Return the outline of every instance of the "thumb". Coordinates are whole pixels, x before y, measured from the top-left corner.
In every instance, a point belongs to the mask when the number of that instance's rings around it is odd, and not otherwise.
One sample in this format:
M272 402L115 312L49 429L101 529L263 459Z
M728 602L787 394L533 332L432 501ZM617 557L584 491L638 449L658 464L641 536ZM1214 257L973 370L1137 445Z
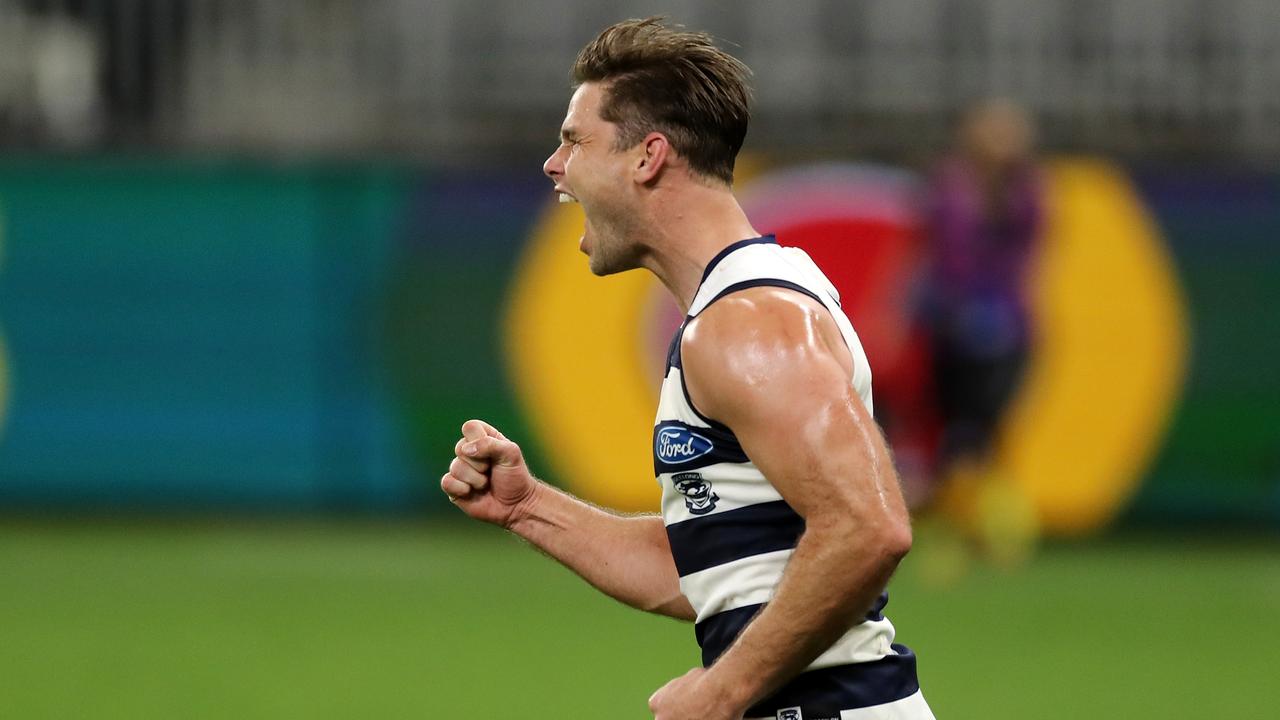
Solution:
M465 422L461 428L463 438L469 441L476 441L489 436L485 430L486 424L479 420L473 419Z

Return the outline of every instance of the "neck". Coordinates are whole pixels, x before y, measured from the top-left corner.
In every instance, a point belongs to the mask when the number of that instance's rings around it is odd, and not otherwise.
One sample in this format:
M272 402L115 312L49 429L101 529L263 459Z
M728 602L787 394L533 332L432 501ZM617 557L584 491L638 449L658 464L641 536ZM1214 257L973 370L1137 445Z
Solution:
M729 187L708 185L691 181L674 188L654 191L647 220L652 234L648 239L643 266L654 274L670 291L683 313L687 313L699 286L704 270L713 257L725 247L737 241L758 236Z

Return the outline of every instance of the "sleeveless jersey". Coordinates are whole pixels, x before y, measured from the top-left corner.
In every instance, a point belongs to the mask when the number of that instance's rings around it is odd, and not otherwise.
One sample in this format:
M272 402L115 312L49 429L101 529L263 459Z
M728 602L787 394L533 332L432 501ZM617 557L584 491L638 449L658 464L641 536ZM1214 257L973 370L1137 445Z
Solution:
M654 431L654 469L662 489L662 513L682 590L696 612L695 631L705 665L710 666L771 598L804 527L804 520L792 509L748 457L730 428L700 413L691 401L683 379L680 352L683 329L707 307L726 295L752 287L776 286L804 294L824 305L835 320L853 358L852 383L870 414L872 408L871 371L856 333L841 308L835 288L802 249L780 247L771 236L740 241L725 248L707 266L686 317L671 342ZM793 680L745 715L773 717L781 709L797 709L796 717L836 717L843 710L879 705L908 697L918 690L914 656L908 648L894 644L894 626L881 614L888 597L883 593L864 621L853 627Z

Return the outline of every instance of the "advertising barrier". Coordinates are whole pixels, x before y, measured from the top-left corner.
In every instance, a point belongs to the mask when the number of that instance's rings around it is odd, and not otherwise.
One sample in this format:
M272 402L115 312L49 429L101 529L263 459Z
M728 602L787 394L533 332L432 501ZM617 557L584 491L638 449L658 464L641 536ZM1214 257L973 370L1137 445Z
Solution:
M681 315L647 274L592 277L576 245L582 223L576 206L559 206L536 169L439 171L370 165L10 158L0 166L0 509L407 510L442 506L435 484L445 470L462 420L481 416L521 441L536 472L597 502L629 511L651 508L657 499L650 459L653 402L667 340ZM1280 290L1280 178L1269 174L1129 171L1098 160L1065 158L1046 163L1049 221L1034 295L1039 326L1032 365L1001 432L1000 463L1033 500L1048 530L1077 535L1120 520L1280 522L1280 378L1269 369L1280 343L1268 317ZM920 178L907 170L850 164L784 167L755 162L739 184L745 207L761 230L806 249L827 267L870 354L880 404L890 407L912 351L902 332L927 242L914 198Z

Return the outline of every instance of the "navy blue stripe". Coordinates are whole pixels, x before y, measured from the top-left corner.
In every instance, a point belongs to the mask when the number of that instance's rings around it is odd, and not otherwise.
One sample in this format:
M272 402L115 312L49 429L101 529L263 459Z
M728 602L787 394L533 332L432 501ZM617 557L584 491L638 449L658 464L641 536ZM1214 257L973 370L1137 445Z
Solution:
M670 369L675 368L679 369L682 367L680 350L683 331L685 326L691 318L687 316L675 332L668 349L666 364L666 372L663 376L669 375Z
M755 287L780 287L796 291L809 297L823 305L821 298L809 289L794 282L776 278L755 278L735 283L726 287L704 306L704 310L719 299L731 294Z
M844 665L802 673L771 696L747 711L746 716L773 717L779 708L802 707L802 717L837 717L839 711L881 704L908 697L919 689L914 652L904 646L895 644L891 647L897 653L873 662ZM703 665L709 667L729 646L738 635L764 606L759 604L720 613L696 625L695 633L702 649ZM881 594L881 600L887 600L887 595Z
M687 386L682 367L680 379L681 389L687 405L697 417L710 426L725 434L732 435L732 432L728 426L704 414L697 408L692 399Z
M721 612L695 624L695 636L700 647L704 667L710 667L733 642L765 604L760 603Z
M919 688L916 657L910 649L895 643L892 648L896 653L872 662L849 664L802 673L771 696L746 711L748 717L774 717L779 709L799 707L803 718L836 718L842 710L870 707L903 699L917 692Z
M778 244L775 238L772 234L759 237L746 239L735 242L725 247L713 257L705 268L700 281L699 286L706 281L713 269L726 257L733 252L747 246L757 244Z
M695 624L695 635L700 646L704 666L709 666L717 660L741 633L765 604L761 603L737 608L719 613ZM879 621L884 619L882 612L888 601L888 592L882 592L865 616L868 621Z
M732 433L725 429L692 426L679 421L664 421L655 426L653 436L653 449L655 476L663 473L688 472L720 463L747 463L749 459Z
M678 575L683 576L750 556L794 548L805 527L803 518L783 500L762 503L697 517L668 525L666 529Z
M879 596L866 615L866 619L872 621L879 621L884 619L882 612L888 603L889 597L887 591L883 591Z

